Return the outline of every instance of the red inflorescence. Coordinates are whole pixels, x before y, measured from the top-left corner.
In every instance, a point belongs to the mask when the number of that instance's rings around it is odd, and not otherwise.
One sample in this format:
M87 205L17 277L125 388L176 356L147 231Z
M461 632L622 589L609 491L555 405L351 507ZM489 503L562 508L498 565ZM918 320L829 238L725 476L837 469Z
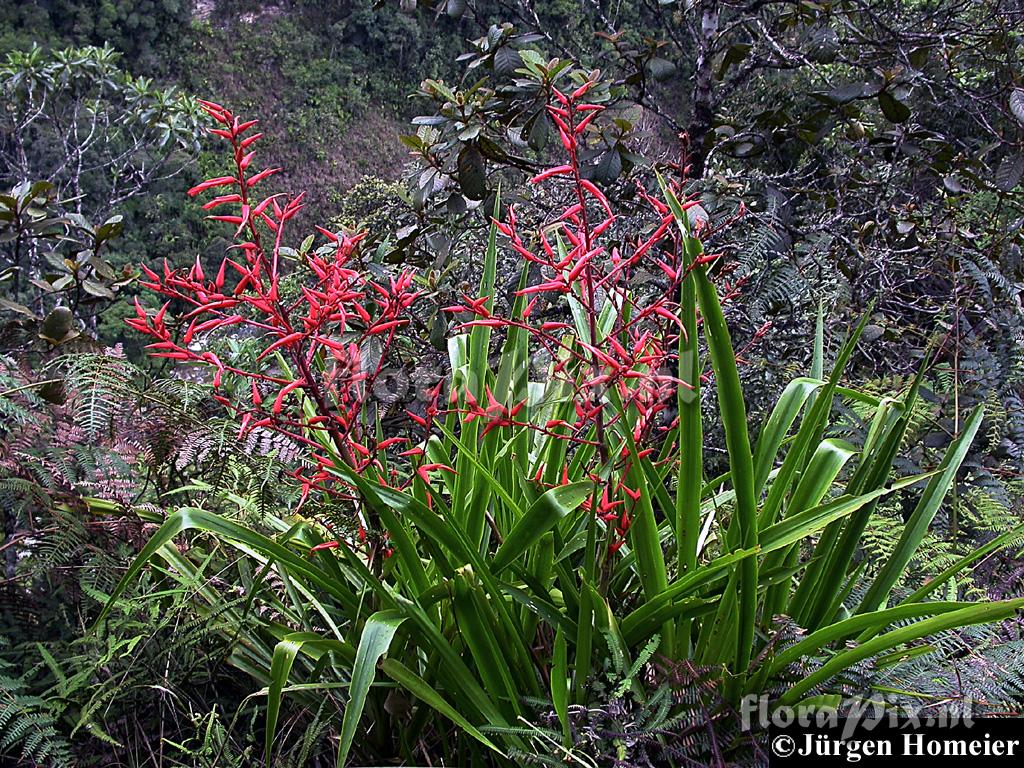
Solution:
M153 356L208 365L213 369L213 387L220 392L228 375L250 381L243 401L215 394L218 401L241 416L240 437L257 428L271 429L307 446L314 469L298 469L293 475L303 486L303 501L313 489L341 493L328 471L332 460L319 454L322 446L309 435L327 434L345 461L358 472L377 460L375 452L396 442L374 444L360 422L360 412L398 329L409 322L407 312L418 296L408 272L381 284L370 280L351 264L362 235L351 237L316 227L327 240L327 246L301 254L311 279L301 286L299 296L281 296L285 227L302 208L302 195L290 198L280 194L253 196L255 186L281 169L275 167L250 174L255 152L252 147L262 134L250 132L258 121L242 121L227 109L211 102L200 102L219 126L210 131L232 145L235 175L212 178L188 190L191 196L215 189L219 194L203 206L207 211L227 207L233 212L209 216L235 227L235 257L223 259L214 277L206 275L198 259L189 270L172 269L165 261L161 272L142 266L147 278L142 284L170 300L152 315L135 300L135 316L126 322L155 341L147 346ZM212 332L234 326L243 328L267 342L251 370L225 364L208 346ZM360 358L361 344L370 337L380 337L384 351L374 369L365 369ZM300 393L315 404L315 416L307 416L292 393ZM167 314L171 301L187 309L172 323ZM317 368L313 360L328 362Z
M455 471L441 462L421 464L402 484L393 465L384 473L381 460L384 449L402 447L398 455L421 463L426 452L403 437L378 441L360 422L360 414L398 330L409 322L409 309L419 295L407 271L383 284L369 279L353 262L362 235L350 236L316 228L327 241L322 248L304 250L299 257L312 278L298 288L298 295L282 296L282 266L286 225L302 209L302 196L253 195L254 186L281 170L277 167L250 173L260 133L250 133L258 121L242 121L219 104L200 102L218 124L211 132L232 145L235 174L208 179L189 190L191 196L216 190L203 209L232 211L209 216L235 227L235 257L223 259L213 278L206 275L198 259L186 272L164 264L161 273L143 265L147 280L141 284L170 299L156 313L147 313L137 301L129 325L155 340L148 346L153 355L212 367L216 400L240 415L240 437L257 428L275 431L308 448L309 463L292 474L301 484L303 502L312 491L349 495L321 441L310 438L325 435L349 468L395 485L407 485L418 478L431 490L432 473ZM551 438L594 447L595 459L613 465L611 477L628 477L634 453L626 447L613 451L606 436L623 411L610 408L610 392L629 414L629 429L640 457L652 454L653 439L672 427L664 415L681 382L671 373L681 327L678 302L681 282L692 268L718 258L715 254L685 263L679 232L667 205L638 187L638 196L649 204L656 217L652 232L621 247L611 242L616 216L602 189L584 176L578 151L588 126L604 107L582 101L594 84L587 82L568 95L554 88L548 112L557 129L568 161L537 174L531 181L567 185L570 201L559 215L538 230L535 248L522 239L513 205L495 226L521 257L542 267L543 280L520 291L526 303L516 318L494 315L490 297L468 297L442 310L458 318L460 327L521 328L553 361L551 375L569 383L575 404L575 421L557 419L536 425L520 419L526 401L505 393L484 392L452 391L450 408L441 405L442 383L429 390L425 413L407 415L429 438L438 418L457 411L463 423L481 420L480 438L497 429L515 426L539 430ZM593 510L612 530L611 552L623 545L640 492L619 481L600 480L596 466L590 476L604 487ZM207 346L213 331L238 326L266 341L252 370L226 364ZM570 296L582 310L587 327L581 330L569 322L532 320L538 299ZM661 274L660 290L639 300L630 286L640 274ZM383 350L374 366L366 367L359 351L369 337L379 337ZM249 381L241 400L223 395L226 376ZM602 307L614 308L612 329L601 328ZM167 316L171 299L186 311L173 321ZM313 415L299 404L313 403Z
M653 231L622 249L611 244L610 238L616 217L607 198L598 186L584 177L578 152L588 125L604 107L582 101L594 84L587 82L568 95L553 88L556 103L547 108L569 160L533 176L532 183L568 184L571 201L559 215L536 232L539 248L530 248L521 235L514 207L510 205L505 221L494 223L513 250L526 260L543 267L544 279L519 291L530 300L519 317L497 317L487 307L488 298L468 298L443 310L458 315L472 315L460 327L522 328L555 361L552 374L570 383L574 393L576 420L572 424L559 419L531 427L558 439L597 446L599 457L607 461L604 431L617 419L606 394L615 389L625 409L631 409L631 433L638 447L666 428L661 418L682 382L670 373L681 328L678 301L681 283L690 269L716 259L718 255L704 256L692 263L683 263L678 229L667 205L639 188L639 196L648 202L657 218ZM598 513L617 534L610 544L612 552L621 547L630 524L630 509L640 495L620 483L603 489ZM530 322L537 299L545 294L556 300L568 295L581 305L589 326L586 333L577 333L573 324L558 321ZM523 403L502 402L488 391L489 405L485 409L466 395L462 411L466 421L479 418L488 422L483 432L512 424ZM665 275L658 294L638 300L630 284L645 271ZM615 309L615 321L610 333L599 332L600 309L609 301ZM620 478L630 471L631 453L624 446L616 460ZM651 454L652 448L640 448L639 456ZM690 200L684 210L698 204ZM596 441L585 437L597 433Z

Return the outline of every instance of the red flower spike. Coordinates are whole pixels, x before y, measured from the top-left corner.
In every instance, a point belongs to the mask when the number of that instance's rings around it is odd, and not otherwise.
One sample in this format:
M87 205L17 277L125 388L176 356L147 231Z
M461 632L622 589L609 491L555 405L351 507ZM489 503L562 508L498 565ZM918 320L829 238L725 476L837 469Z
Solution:
M282 412L284 399L289 393L300 387L305 383L303 379L296 379L283 387L279 392L272 406L271 411L274 415L278 415Z
M569 101L574 102L581 98L594 86L595 82L593 80L589 80L574 91L569 98ZM581 107L577 107L577 109L581 109ZM588 104L583 106L589 106Z
M416 423L424 428L428 427L427 422L424 418L417 415L407 410L405 412L408 417Z
M257 161L251 147L262 135L222 106L209 102L202 106L218 122L217 135L231 143L234 170L196 185L189 193L213 192L204 208L236 229L235 259L223 259L211 284L199 264L181 272L164 265L163 275L144 265L145 286L186 306L181 347L165 322L167 306L150 316L139 303L127 323L154 342L152 354L211 366L216 385L228 374L249 379L250 391L235 403L223 393L214 396L241 417L240 437L260 427L310 448L305 458L316 474L292 473L305 498L315 492L350 499L357 494L324 461L319 442L328 438L343 463L383 485L402 489L418 476L428 484L434 471L455 471L446 465L425 464L403 478L403 462L382 470L384 452L398 448L402 457L425 456L424 443L402 450L410 437L377 439L358 418L382 366L365 367L357 352L364 339L375 335L385 349L408 319L408 311L418 297L411 275L402 273L380 281L368 279L353 258L360 239L318 228L331 247L298 255L308 279L283 302L279 279L292 262L280 255L281 246L295 241L289 228L302 207L302 198L278 194L249 198L253 186L279 171L274 167L249 175ZM678 313L678 284L685 271L718 258L684 259L668 207L641 188L636 195L652 206L654 231L631 247L614 248L604 239L617 220L603 191L582 176L576 145L604 108L580 102L594 86L588 81L569 95L552 88L548 111L568 155L563 162L536 174L533 181L573 188L572 200L537 233L537 253L530 249L535 240L519 235L514 207L497 226L513 253L544 268L545 278L517 293L527 297L517 318L496 316L488 298L463 297L443 310L467 315L464 327L521 328L550 362L550 375L567 385L575 414L571 423L557 419L531 426L524 400L510 404L503 393L487 393L484 409L470 396L440 404L442 382L426 391L425 414L410 414L410 423L424 431L412 440L428 440L436 420L454 412L462 423L484 420L483 434L512 424L540 430L552 438L598 448L592 455L612 464L612 478L598 480L604 487L592 512L606 521L612 534L611 553L622 546L631 521L626 509L641 492L619 484L631 458L602 445L601 428L622 418L610 410L603 389L613 389L639 416L628 425L641 456L657 456L652 444L666 433L660 417L682 383L659 372L671 369L681 328ZM230 325L246 326L247 334L266 338L267 347L249 370L225 366L205 351L216 331ZM577 325L536 318L539 296L557 300L564 294L573 295L584 320L595 318L604 301L622 310L610 329L590 336L584 323ZM665 294L639 303L626 289L639 270L659 274ZM282 379L275 352L295 374L293 380ZM273 407L264 411L263 392L274 392ZM580 467L582 477L596 477L595 466ZM225 287L228 264L238 275ZM543 486L544 468L537 468L534 481ZM562 466L560 483L569 483L567 468ZM314 359L326 361L327 371L311 364ZM552 230L568 248L555 247ZM299 387L305 391L302 398L287 397Z
M340 239L338 235L327 230L319 226L315 226L315 229L330 240L333 243L339 243Z
M449 466L444 464L435 463L422 465L416 470L423 482L429 485L430 481L429 474L430 471L446 471L453 474L457 474L456 470Z
M568 175L572 175L574 169L569 165L561 165L547 170L537 175L530 179L531 183L536 184L555 176Z
M194 197L204 191L210 189L239 183L234 176L225 176L211 179L203 182L195 186L188 190L188 195Z
M638 489L634 490L623 484L620 484L620 489L635 502L639 501L642 495L642 491Z
M261 360L272 352L280 348L285 347L293 346L305 338L304 332L294 332L280 338L265 349L256 359Z
M277 168L273 168L267 169L256 174L246 180L246 186L248 190L264 179L283 170L283 169L279 167Z
M310 548L310 555L317 552L336 549L342 545L337 539L332 541L329 541L318 544Z
M567 151L574 154L576 150L576 140L565 130L559 127L559 134L560 140L566 150Z
M599 114L598 111L591 111L575 128L576 135L581 135L591 121Z

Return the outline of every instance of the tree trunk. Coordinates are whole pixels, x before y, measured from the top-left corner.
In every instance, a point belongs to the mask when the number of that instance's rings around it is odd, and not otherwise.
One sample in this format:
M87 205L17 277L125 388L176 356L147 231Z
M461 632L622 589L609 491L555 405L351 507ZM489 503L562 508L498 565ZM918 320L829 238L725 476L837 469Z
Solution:
M691 175L698 179L704 175L706 157L710 149L708 140L713 126L716 109L714 97L714 49L719 29L720 13L718 0L707 0L700 4L700 19L696 34L697 51L693 95L693 114L689 130L691 153Z

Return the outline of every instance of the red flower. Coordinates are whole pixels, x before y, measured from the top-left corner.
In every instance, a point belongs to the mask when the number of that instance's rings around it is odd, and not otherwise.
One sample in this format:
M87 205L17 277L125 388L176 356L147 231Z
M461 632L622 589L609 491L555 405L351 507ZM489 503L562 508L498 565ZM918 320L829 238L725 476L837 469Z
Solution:
M310 248L303 257L311 279L300 287L300 298L283 301L281 285L288 223L302 210L302 197L273 194L258 200L249 197L253 186L282 170L276 167L253 171L260 133L247 134L258 121L243 121L219 104L203 101L200 105L219 125L210 132L232 146L233 173L207 179L189 189L190 197L214 190L219 192L202 207L217 213L209 218L235 226L237 259L223 258L210 282L199 259L186 271L174 269L165 261L161 273L142 264L146 281L140 284L169 299L155 314L149 314L138 301L127 325L152 338L151 355L211 367L213 387L222 387L229 375L249 380L246 397L235 402L227 388L214 398L240 415L240 437L255 429L272 429L300 445L321 445L310 436L327 435L339 455L356 470L365 469L377 456L365 447L370 437L358 415L382 368L394 333L409 321L405 316L419 295L408 272L378 285L355 267L354 258L362 235L348 236L317 228L334 247L330 254ZM250 370L224 364L207 346L217 332L233 326L244 326L250 335L265 338L264 347ZM312 492L345 493L345 486L328 472L336 465L329 457L314 456L320 471L309 477L297 471L293 476L302 485L302 501ZM361 343L371 335L382 338L384 351L375 370L363 370L358 351ZM377 451L397 445L406 438L397 438L377 444ZM293 373L283 377L276 360L279 354ZM236 285L226 287L228 266L239 276ZM332 362L325 373L315 371L313 360ZM276 392L268 411L263 400L266 391ZM170 316L171 303L184 309L178 319ZM303 390L304 398L288 398L296 390ZM368 292L375 300L366 303Z

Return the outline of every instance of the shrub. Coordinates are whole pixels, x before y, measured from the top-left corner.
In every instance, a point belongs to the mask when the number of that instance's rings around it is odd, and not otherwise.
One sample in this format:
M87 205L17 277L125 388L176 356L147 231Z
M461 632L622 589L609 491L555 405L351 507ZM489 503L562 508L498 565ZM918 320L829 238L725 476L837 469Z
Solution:
M233 151L235 170L192 189L220 193L204 207L233 210L213 217L236 228L238 258L225 258L218 272L147 268L148 287L170 300L155 314L139 306L130 325L153 338L154 355L212 368L217 400L238 415L240 434L269 429L305 454L292 476L302 487L307 516L269 515L267 531L249 527L195 505L171 514L126 573L112 600L153 560L163 560L171 578L192 579L199 565L172 544L185 531L208 532L247 556L237 575L248 595L269 607L257 626L238 625L232 663L265 686L268 765L285 695L313 709L341 689L339 766L355 751L370 759L435 751L467 761L528 751L529 739L519 724L535 700L551 702L566 749L575 742L570 707L589 704L594 676L606 668L627 669L657 653L666 664L692 663L708 670L728 707L750 692L778 691L777 702L821 701L844 671L947 629L1011 617L1024 600L976 603L928 599L963 569L1007 541L1005 536L968 555L908 596L891 596L954 479L984 414L976 409L933 472L889 480L918 396L920 376L900 398L879 400L842 384L843 371L865 324L852 331L826 376L820 320L812 371L788 384L752 444L733 347L715 283L720 258L704 251L677 185L662 183L659 196L640 190L652 210L653 230L619 249L604 241L616 215L597 185L581 177L577 148L601 108L584 102L591 83L580 80L547 107L568 158L532 181L568 185L574 200L562 214L527 237L513 210L491 226L479 294L447 308L458 324L448 345L451 371L400 435L386 436L369 396L374 378L419 295L412 274L373 280L358 270L358 239L320 230L326 244L284 245L302 198L254 197L252 188L277 169L252 172L255 123L204 102ZM873 572L858 557L858 542L880 499L925 483L888 561ZM706 478L700 392L713 382L726 441L728 472ZM497 317L493 300L499 234L527 262L512 309ZM864 444L858 447L827 436L836 399L852 400L873 414ZM241 327L262 339L262 351L248 366L222 359L210 346ZM655 295L633 296L630 279L641 267L664 276ZM536 316L540 300L565 306L560 320ZM281 285L287 263L302 284L290 294ZM772 633L794 621L807 632L776 638ZM541 280L528 284L529 265L540 267ZM531 364L546 369L540 380L529 380Z

